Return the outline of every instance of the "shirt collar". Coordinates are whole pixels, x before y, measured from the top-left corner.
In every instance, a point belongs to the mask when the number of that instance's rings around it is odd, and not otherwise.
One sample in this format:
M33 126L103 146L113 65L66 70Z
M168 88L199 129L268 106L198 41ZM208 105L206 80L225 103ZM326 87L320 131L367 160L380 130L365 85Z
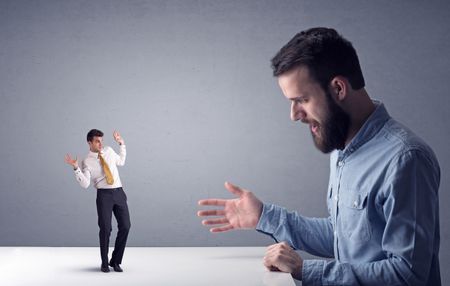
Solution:
M88 156L91 157L98 158L99 153L94 152L90 151L89 150ZM104 148L103 148L100 153L103 154L104 154Z
M349 155L360 147L374 137L389 119L391 118L386 109L383 103L377 100L373 100L374 105L375 104L376 108L363 125L352 140L346 147L345 149L339 152L343 155Z

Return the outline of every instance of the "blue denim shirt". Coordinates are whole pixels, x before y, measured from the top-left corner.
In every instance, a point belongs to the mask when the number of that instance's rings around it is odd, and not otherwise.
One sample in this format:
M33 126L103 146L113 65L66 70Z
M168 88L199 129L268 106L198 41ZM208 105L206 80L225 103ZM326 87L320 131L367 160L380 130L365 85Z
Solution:
M405 127L391 118L382 103L376 102L377 108L344 150L333 151L330 157L330 175L327 196L329 218L316 218L306 217L272 204L264 204L262 213L256 229L271 236L277 241L287 241L293 248L302 250L317 256L332 258L332 260L304 260L302 272L304 285L441 285L438 253L440 240L439 231L439 215L438 190L440 182L440 169L433 151L418 137Z

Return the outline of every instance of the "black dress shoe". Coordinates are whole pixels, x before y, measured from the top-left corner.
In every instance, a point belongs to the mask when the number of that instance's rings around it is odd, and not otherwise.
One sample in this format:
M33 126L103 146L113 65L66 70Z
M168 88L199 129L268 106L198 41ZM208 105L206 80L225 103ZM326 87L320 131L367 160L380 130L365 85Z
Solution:
M123 270L120 266L119 264L110 262L109 264L112 268L113 266L114 271L117 272L123 272Z
M102 264L101 267L101 271L106 273L109 272L110 272L109 266L106 264Z

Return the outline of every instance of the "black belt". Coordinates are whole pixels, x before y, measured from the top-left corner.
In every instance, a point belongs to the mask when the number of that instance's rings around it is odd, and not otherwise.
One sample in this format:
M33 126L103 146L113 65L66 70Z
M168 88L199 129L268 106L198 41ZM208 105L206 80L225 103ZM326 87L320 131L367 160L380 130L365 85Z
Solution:
M121 187L117 187L119 188L98 188L97 191L107 191L120 190L123 188Z

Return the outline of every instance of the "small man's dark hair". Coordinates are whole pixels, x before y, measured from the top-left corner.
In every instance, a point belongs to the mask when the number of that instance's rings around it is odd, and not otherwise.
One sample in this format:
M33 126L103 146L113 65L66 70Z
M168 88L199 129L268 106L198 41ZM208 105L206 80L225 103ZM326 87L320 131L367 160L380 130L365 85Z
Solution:
M87 135L87 140L88 142L92 142L93 138L96 137L103 137L104 133L101 131L97 129L93 129L89 131Z

